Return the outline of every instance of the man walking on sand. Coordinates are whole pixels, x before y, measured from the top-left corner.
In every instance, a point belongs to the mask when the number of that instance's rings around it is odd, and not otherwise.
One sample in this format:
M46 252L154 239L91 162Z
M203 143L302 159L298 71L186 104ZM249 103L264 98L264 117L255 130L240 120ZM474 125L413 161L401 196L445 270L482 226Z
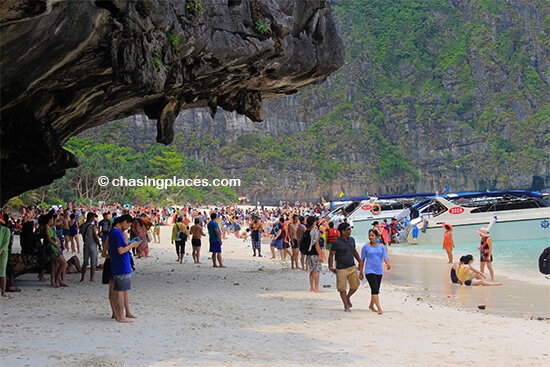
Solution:
M207 226L208 231L209 235L210 251L212 253L212 257L213 267L225 268L222 262L222 258L221 254L222 250L222 234L218 222L216 221L217 215L214 211L210 216L211 219Z
M127 213L116 219L110 232L109 237L109 252L114 289L112 304L114 308L114 314L116 321L123 323L133 322L124 316L125 302L128 298L128 292L131 288L131 274L132 272L130 251L140 245L140 242L135 241L128 245L126 243L126 239L123 233L129 229L134 219ZM129 306L129 300L126 305Z
M198 217L194 218L194 224L189 231L191 236L191 240L193 252L192 254L193 258L195 264L201 264L200 260L201 242L201 238L206 235Z
M352 306L351 297L359 287L360 281L358 271L362 268L360 257L357 251L354 238L350 236L351 232L351 228L349 223L341 223L338 228L340 235L332 244L328 262L329 270L336 274L337 278L337 289L344 305L345 312L350 312ZM359 269L355 264L355 259L359 262ZM350 288L348 293L347 288L348 282ZM336 267L334 267L334 259L336 259Z

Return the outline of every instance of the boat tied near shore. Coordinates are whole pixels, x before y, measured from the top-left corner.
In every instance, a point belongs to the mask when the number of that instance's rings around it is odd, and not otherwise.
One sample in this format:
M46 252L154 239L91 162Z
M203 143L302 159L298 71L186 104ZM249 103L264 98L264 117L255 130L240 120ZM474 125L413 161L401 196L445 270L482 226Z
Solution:
M476 230L482 227L488 228L494 241L503 240L517 240L550 238L550 202L547 197L539 193L526 191L514 190L515 191L460 194L449 194L443 197L436 197L414 205L420 214L419 218L410 221L399 235L401 239L410 244L437 244L442 242L444 230L442 226L446 222L454 227L453 236L454 242L474 242L480 240Z

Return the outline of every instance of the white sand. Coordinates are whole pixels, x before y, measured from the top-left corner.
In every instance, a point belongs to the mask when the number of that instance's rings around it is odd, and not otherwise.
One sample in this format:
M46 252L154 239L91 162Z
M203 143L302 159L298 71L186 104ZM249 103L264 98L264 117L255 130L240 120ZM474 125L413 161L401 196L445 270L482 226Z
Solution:
M0 366L343 366L546 366L550 364L550 322L493 315L460 305L469 303L456 302L446 307L404 291L405 285L388 274L382 285L380 299L385 314L379 316L367 309L371 290L364 284L352 299L354 306L351 313L345 313L335 287L335 277L329 273L321 275L323 294L310 294L307 273L288 269L290 265L269 259L269 244L264 240L264 258L251 257L250 242L243 243L232 236L224 243L223 254L226 269L212 268L203 239L202 265L176 263L175 251L169 241L170 227L162 227L162 245L151 244L151 258L137 259L130 298L131 309L139 317L133 324L120 324L111 319L106 286L100 284L101 272L96 273L96 284L78 283L79 275L68 274L70 288L50 289L47 283L37 282L35 274L28 274L15 280L24 291L0 300L1 322ZM468 298L473 287L458 291L457 297Z

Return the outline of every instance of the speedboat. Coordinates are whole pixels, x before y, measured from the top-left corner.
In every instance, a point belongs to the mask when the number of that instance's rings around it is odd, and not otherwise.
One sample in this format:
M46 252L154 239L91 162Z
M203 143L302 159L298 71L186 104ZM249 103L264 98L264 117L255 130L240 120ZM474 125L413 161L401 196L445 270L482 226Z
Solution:
M421 194L410 194L392 195L373 197L360 201L352 212L347 215L346 220L353 226L353 235L363 238L368 238L368 229L372 229L373 222L377 221L381 223L385 220L389 223L392 218L397 218L399 222L403 222L407 220L409 215L409 210L405 208L407 204L415 204L419 199L434 194L428 193Z
M451 224L453 228L453 241L458 242L475 242L480 240L477 231L480 227L486 227L494 241L503 240L522 240L529 239L550 238L550 201L544 195L534 192L516 190L504 192L457 194L438 197L419 203L416 207L420 214L419 218L411 221L400 237L405 238L407 243L414 244L438 244L443 242L444 223Z

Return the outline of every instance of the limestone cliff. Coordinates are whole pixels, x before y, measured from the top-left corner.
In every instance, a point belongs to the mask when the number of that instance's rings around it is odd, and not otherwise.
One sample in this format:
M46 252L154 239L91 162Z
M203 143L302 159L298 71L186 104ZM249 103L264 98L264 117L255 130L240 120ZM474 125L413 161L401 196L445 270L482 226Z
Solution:
M64 174L66 169L77 165L75 158L60 147L69 137L106 122L142 113L157 121L157 141L168 145L174 137L173 123L180 110L208 106L213 115L218 107L247 116L253 121L263 120L261 99L293 93L309 84L320 82L343 64L343 47L331 17L327 0L138 0L97 0L67 1L45 0L29 1L5 0L0 3L1 91L1 201L25 191L48 183Z

